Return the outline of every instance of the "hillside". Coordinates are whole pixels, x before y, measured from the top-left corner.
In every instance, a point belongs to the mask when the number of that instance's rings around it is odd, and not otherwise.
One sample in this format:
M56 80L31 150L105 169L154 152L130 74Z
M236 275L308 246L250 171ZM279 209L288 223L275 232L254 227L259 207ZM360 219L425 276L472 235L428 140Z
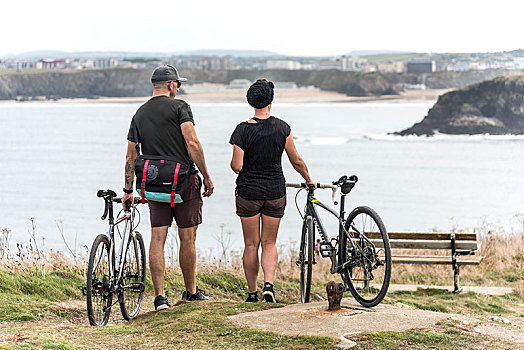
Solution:
M395 95L404 89L406 84L423 84L430 89L452 89L459 88L493 78L497 75L514 75L520 71L498 71L438 72L430 74L382 73L375 72L368 73L332 70L315 71L301 70L243 70L219 71L185 70L180 72L192 83L210 82L214 83L227 84L234 79L247 79L253 81L258 78L264 77L274 81L285 81L294 82L299 86L314 86L322 90L336 92L359 97L389 95ZM151 69L117 69L97 70L45 72L37 71L0 73L0 100L11 100L77 98L115 97L138 97L151 95L152 89L150 82Z
M432 135L436 132L450 134L524 134L524 75L509 77L500 77L445 94L439 97L438 101L429 111L427 116L420 122L398 133L402 135Z

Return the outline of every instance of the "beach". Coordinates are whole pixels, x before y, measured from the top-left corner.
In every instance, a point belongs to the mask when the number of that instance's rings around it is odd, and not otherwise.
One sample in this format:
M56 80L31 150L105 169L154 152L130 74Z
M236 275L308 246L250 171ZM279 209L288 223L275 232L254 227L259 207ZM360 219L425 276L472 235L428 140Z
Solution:
M344 102L383 102L394 103L415 102L419 101L423 102L434 101L441 95L451 90L448 89L408 90L396 95L368 96L360 97L352 96L348 96L344 94L330 91L325 91L318 88L306 87L307 88L281 89L275 91L275 103L321 103ZM205 88L203 89L190 84L186 89L187 93L180 94L176 97L185 100L189 103L242 103L246 102L245 97L246 90L232 90L224 89L218 84L208 84L211 85L217 85L216 89ZM111 97L83 98L63 99L55 100L37 99L30 101L0 100L0 104L45 102L54 103L141 103L150 98L149 96L144 96L140 97Z

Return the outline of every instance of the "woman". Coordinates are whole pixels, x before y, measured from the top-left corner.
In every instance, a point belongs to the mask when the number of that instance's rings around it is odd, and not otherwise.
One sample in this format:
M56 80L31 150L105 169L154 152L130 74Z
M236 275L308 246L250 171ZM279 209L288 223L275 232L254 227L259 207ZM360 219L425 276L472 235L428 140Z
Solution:
M248 287L248 294L246 302L258 302L257 283L257 277L260 265L258 255L259 246L262 245L261 263L264 275L263 299L267 302L275 302L275 295L273 284L277 261L276 239L281 218L283 217L286 204L286 195L285 180L281 164L282 155L285 150L292 165L296 171L302 175L306 183L315 185L309 174L306 164L297 152L289 126L286 122L270 115L274 91L273 83L264 79L259 79L247 90L247 101L254 109L254 116L246 122L239 123L234 131L229 142L233 145L233 154L231 162L231 167L238 176L236 182L236 213L240 217L242 226L245 246L243 256L243 265Z

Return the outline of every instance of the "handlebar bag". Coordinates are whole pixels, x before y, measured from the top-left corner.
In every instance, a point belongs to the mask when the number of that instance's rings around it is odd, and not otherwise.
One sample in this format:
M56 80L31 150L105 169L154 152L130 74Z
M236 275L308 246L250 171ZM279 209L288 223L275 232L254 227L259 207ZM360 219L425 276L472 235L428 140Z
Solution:
M170 203L173 208L176 203L183 202L185 192L187 188L190 166L187 161L180 159L176 157L168 156L140 155L135 162L135 173L137 178L136 187L143 203L145 203L145 199L153 201Z

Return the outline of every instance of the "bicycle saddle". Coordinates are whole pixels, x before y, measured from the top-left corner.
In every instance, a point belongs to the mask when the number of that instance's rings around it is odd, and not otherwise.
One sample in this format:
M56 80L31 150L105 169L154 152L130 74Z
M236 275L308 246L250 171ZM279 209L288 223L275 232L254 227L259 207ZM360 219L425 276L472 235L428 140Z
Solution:
M114 191L107 189L109 190L99 190L97 193L97 197L106 197L104 196L116 197L117 195Z

